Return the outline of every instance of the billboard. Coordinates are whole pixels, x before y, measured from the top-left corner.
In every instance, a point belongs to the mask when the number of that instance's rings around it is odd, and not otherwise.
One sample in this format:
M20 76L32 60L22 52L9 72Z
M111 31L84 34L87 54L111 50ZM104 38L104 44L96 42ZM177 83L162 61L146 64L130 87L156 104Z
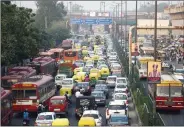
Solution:
M110 15L110 13L108 12L98 12L97 16L100 17L109 17Z
M148 83L155 84L157 84L161 82L161 62L150 61L149 60L148 64L147 68L148 67L147 71L148 77Z
M91 17L95 17L96 16L96 12L90 12L89 15Z
M132 43L131 48L131 55L134 56L139 56L139 44L137 43Z

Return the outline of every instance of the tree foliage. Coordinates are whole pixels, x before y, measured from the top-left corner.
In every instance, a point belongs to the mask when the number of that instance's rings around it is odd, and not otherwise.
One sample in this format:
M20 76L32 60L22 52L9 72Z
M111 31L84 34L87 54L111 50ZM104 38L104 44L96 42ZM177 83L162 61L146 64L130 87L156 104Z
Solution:
M1 52L1 64L7 64L20 62L23 59L29 58L34 56L38 54L39 43L41 39L39 30L32 25L34 24L31 24L35 21L31 18L36 15L34 14L33 14L31 9L27 9L22 7L17 7L16 5L1 3L1 12L2 10L1 17L1 34L2 38L1 47L2 45Z
M72 12L83 12L84 10L83 11L83 6L77 4L73 4L72 7Z
M144 12L154 12L155 6L154 4L149 4L147 5L141 5L141 8L140 6L139 11ZM157 11L159 12L163 12L165 7L169 6L168 5L168 3L159 3L157 6Z
M63 20L64 16L66 16L67 12L65 9L63 2L58 2L57 0L51 1L53 0L47 0L45 1L37 1L36 4L38 8L37 12L36 13L36 18L35 16L37 27L38 27L42 29L45 29L45 18L47 21L47 25L49 28L51 24L54 20L55 21Z

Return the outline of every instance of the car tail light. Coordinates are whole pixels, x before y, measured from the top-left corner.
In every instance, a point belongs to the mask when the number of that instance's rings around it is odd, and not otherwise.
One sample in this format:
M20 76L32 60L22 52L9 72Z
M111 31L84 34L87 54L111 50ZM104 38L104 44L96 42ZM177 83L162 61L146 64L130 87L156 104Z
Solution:
M78 109L76 109L75 112L78 112Z
M34 126L38 126L38 125L35 121Z
M107 115L109 115L109 110L107 108Z

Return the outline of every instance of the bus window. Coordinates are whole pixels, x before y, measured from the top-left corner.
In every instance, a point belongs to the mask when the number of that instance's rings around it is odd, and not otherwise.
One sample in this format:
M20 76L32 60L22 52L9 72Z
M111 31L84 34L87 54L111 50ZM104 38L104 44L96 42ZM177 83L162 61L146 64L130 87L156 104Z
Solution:
M65 56L68 57L75 57L76 56L76 52L65 52Z
M157 86L157 96L169 96L169 86Z
M182 97L183 96L182 93L182 86L170 86L171 96L172 97Z
M13 94L14 98L33 98L34 97L35 99L36 95L36 90L13 90Z

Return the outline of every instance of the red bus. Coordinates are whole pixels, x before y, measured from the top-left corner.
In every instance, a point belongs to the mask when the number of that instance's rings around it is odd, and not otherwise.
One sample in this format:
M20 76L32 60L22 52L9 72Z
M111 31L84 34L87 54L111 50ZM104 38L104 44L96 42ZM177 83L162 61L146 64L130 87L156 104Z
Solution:
M20 67L15 67L9 70L8 75L2 77L1 79L1 83L2 87L6 89L10 89L13 84L21 81L25 81L23 80L31 76L36 75L36 70L31 67L22 67L18 66Z
M57 72L57 64L55 60L50 57L38 57L34 59L33 60L32 62L28 64L28 66L33 67L35 70L36 68L36 71L37 75L41 74L45 74L45 75L49 74L50 75L55 76Z
M10 90L4 90L2 87L1 89L1 124L2 126L6 126L9 125L12 118L13 117L12 104L11 99L12 101L12 95Z
M53 76L47 75L37 75L35 76L29 77L27 81L25 82L20 82L13 85L12 88L13 99L12 108L14 112L22 112L26 109L30 112L37 112L37 108L39 104L39 103L43 103L44 106L48 106L50 98L55 95L56 89Z
M54 53L54 58L57 62L63 58L63 54L64 50L61 48L55 48L51 49L48 51Z
M81 50L71 49L67 50L66 51L65 49L63 58L65 62L68 62L73 63L77 60L80 60L82 56Z

